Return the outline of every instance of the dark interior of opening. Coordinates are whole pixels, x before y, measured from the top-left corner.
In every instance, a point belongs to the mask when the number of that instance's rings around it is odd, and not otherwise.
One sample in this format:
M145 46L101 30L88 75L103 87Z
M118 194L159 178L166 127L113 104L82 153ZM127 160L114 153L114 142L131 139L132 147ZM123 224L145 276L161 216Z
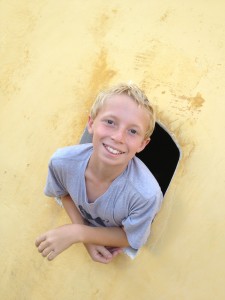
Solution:
M151 141L142 152L138 153L137 155L145 164L150 170L157 180L162 190L163 194L165 194L174 173L180 157L180 152L176 144L171 137L168 132L161 127L157 122L154 131L151 137Z
M180 157L180 152L176 144L171 137L168 132L161 127L157 122L154 131L151 137L151 141L142 152L138 153L137 155L145 164L150 170L155 177L159 184L161 188L163 194L165 194L174 173ZM88 132L86 128L82 136L80 143L88 143L92 141L92 136Z

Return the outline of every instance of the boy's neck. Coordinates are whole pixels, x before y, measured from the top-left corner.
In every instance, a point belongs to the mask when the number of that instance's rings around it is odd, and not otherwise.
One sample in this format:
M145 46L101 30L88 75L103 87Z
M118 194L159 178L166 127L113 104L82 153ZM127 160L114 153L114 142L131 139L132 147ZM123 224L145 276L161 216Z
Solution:
M104 164L100 163L99 163L95 160L93 155L92 154L88 163L87 169L90 173L94 174L95 177L98 181L111 183L114 180L123 173L127 166L118 166L112 167L114 166L108 166Z

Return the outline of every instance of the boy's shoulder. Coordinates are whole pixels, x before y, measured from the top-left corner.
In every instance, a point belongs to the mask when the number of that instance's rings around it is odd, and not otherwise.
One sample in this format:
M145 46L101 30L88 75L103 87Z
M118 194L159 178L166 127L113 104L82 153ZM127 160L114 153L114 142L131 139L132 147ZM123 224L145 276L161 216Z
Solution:
M90 156L90 152L91 153L93 148L92 143L87 143L89 144L81 144L69 146L57 149L55 153L52 155L51 159L52 161L57 160L77 160L84 159Z
M140 159L135 156L130 162L128 166L128 172L127 174L129 182L144 198L149 198L156 195L157 194L161 195L161 189L157 181L154 176L148 168Z

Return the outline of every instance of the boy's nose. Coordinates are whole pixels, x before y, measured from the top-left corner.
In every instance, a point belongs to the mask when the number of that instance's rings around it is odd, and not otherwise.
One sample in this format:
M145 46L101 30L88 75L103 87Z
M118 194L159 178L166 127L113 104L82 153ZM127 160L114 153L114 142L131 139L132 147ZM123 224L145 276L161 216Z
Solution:
M125 140L125 134L124 130L118 130L114 131L114 132L111 137L114 141L121 143L123 143Z

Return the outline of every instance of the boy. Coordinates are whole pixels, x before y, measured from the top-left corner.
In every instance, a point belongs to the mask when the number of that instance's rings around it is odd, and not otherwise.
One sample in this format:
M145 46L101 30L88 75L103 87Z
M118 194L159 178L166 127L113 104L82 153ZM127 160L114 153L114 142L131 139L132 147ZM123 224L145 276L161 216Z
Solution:
M63 205L72 223L49 231L37 238L35 243L42 255L51 260L74 243L82 242L93 260L102 263L109 263L115 257L124 250L134 256L140 247L145 243L150 232L150 227L153 220L160 207L162 200L161 189L148 168L134 155L144 149L149 142L155 124L154 111L147 98L139 88L132 84L120 84L105 91L99 93L92 107L87 126L89 132L93 137L92 143L66 147L57 151L53 156L49 165L49 170L45 194L51 197L60 197Z

